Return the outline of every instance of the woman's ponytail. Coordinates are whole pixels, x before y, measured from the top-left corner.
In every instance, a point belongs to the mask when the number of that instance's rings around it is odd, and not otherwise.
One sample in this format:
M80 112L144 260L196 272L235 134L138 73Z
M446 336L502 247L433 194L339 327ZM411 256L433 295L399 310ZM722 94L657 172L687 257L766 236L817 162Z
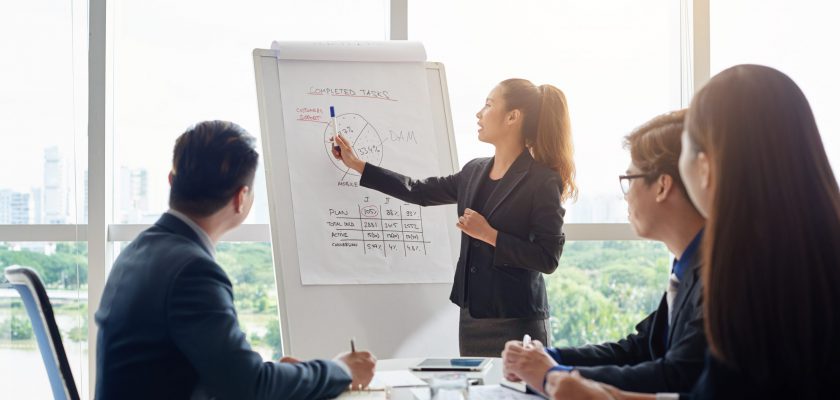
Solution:
M566 98L561 90L551 85L546 84L537 86L525 79L509 79L500 83L508 110L519 109L524 115L522 127L525 144L531 152L535 160L552 169L559 174L562 184L561 201L577 197L577 187L575 183L575 169L573 157L573 146L570 122Z

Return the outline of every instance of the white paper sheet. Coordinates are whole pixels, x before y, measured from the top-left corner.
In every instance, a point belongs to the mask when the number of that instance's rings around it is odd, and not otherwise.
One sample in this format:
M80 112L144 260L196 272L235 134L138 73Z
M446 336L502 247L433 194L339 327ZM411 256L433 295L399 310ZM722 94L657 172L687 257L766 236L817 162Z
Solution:
M332 156L330 138L334 135L329 108L335 106L339 131L352 143L357 154L366 161L418 178L441 175L436 153L436 137L432 126L430 104L424 66L421 62L402 63L278 60L287 151L302 284L371 284L451 282L454 265L448 227L455 222L456 215L446 215L445 210L434 207L422 208L359 186L360 176Z
M474 386L470 387L470 400L539 400L543 397L531 394L521 393L514 390L502 387L498 385L483 385L479 386Z
M394 371L376 371L374 377L369 386L374 389L384 389L388 387L394 388L399 387L427 386L427 383L409 371L405 370L398 370Z
M363 391L345 391L335 399L343 400L345 399L358 400L384 400L388 399L386 392L381 390L375 391L361 390Z
M469 400L540 400L544 398L536 395L522 393L495 385L480 385L478 386L470 386L469 391ZM407 390L399 390L394 392L399 396L392 396L396 400L429 400L431 396L428 388L412 388Z

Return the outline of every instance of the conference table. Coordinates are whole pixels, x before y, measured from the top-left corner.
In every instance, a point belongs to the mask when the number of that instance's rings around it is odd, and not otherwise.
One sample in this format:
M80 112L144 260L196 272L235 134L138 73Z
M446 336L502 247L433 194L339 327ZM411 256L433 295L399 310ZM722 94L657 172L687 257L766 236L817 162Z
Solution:
M502 399L506 400L535 399L540 397L517 392L509 389L492 390L502 381L502 358L492 358L490 364L483 371L471 372L466 373L467 379L476 385L470 387L470 399ZM428 388L395 388L387 392L380 390L347 392L338 399L361 399L416 400L429 400ZM439 371L412 371L411 368L421 362L424 358L400 358L398 359L383 359L377 361L376 372L393 371L407 371L422 380L428 381L434 376L440 374L449 374L453 372Z

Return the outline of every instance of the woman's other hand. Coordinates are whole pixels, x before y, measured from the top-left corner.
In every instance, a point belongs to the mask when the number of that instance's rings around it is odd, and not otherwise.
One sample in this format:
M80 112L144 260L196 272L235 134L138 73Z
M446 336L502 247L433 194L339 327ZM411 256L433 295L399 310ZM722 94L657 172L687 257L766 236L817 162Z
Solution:
M483 216L474 210L467 208L462 216L459 217L456 227L466 234L476 239L481 240L495 247L498 234L497 230L493 228Z

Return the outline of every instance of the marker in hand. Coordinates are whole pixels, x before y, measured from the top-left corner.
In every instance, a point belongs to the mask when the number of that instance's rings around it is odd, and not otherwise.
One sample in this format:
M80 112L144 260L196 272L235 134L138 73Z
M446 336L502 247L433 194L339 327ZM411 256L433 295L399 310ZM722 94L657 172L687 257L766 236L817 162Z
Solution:
M330 106L330 115L334 133L333 140L333 149L340 157L341 153L341 146L337 145L335 141L338 134L338 123L335 117L335 113L334 106Z
M531 346L531 338L529 334L525 334L522 341L523 343L523 347L526 348L530 348Z

